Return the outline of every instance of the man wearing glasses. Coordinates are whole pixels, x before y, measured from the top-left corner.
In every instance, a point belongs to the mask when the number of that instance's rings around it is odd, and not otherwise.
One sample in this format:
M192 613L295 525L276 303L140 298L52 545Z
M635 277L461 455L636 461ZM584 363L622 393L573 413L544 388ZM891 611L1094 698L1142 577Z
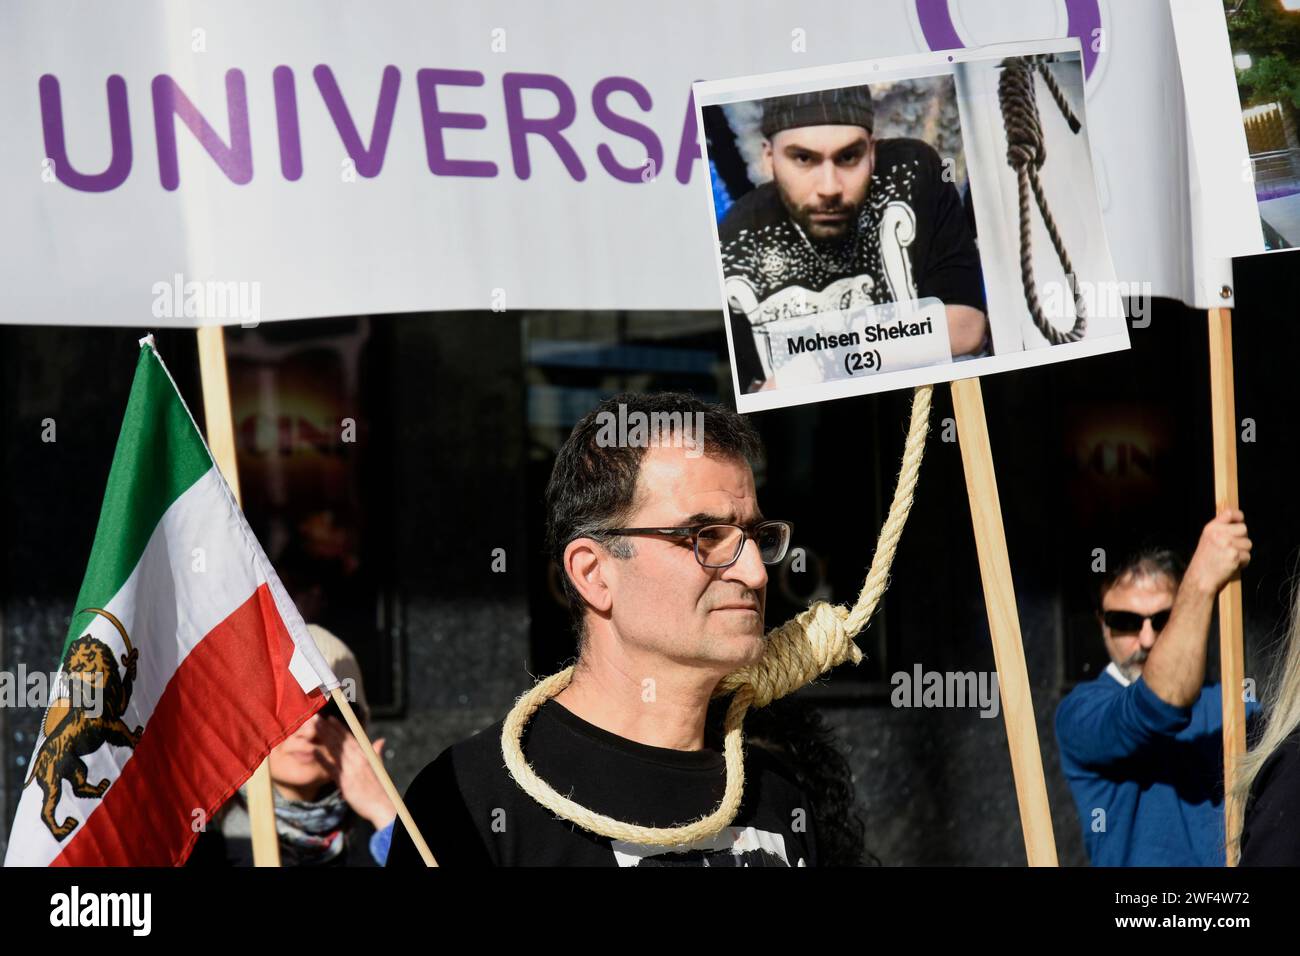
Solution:
M1173 552L1161 548L1142 551L1110 570L1101 585L1099 618L1110 665L1094 680L1079 685L1061 702L1055 718L1063 772L1070 784L1081 819L1086 847L1094 866L1221 866L1225 865L1223 802L1222 701L1220 685L1204 685L1209 627L1218 592L1249 563L1251 546L1242 512L1227 509L1206 525L1187 569ZM1258 712L1258 703L1247 700L1247 718Z
M572 683L537 710L528 725L522 748L529 763L552 788L596 812L639 825L663 827L686 824L716 809L723 793L726 774L711 695L722 678L763 654L767 567L784 561L792 534L790 522L764 519L757 498L752 465L763 453L754 427L734 412L680 393L611 397L578 423L559 452L546 493L549 550L560 569L579 647ZM439 863L447 865L594 865L795 866L816 864L816 842L807 800L783 765L761 747L746 747L745 798L734 824L713 839L673 850L601 838L554 816L520 789L503 766L500 723L446 750L415 779L405 799ZM644 429L611 443L601 422L612 414L620 420L697 421L703 415L703 455L695 435L655 431L656 441L642 441ZM419 865L419 857L403 829L395 832L387 865Z

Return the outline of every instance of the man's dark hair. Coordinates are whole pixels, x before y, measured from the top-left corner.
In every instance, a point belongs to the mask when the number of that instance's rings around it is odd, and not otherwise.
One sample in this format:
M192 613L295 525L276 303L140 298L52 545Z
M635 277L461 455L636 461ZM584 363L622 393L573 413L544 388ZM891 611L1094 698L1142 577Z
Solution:
M756 430L745 418L724 406L708 403L682 392L662 392L646 394L622 393L606 399L579 421L558 452L546 493L548 552L560 567L560 576L576 633L582 639L586 604L562 566L565 547L576 538L598 536L604 529L619 527L636 508L635 497L640 466L649 443L606 443L611 421L666 421L662 416L676 415L675 420L693 430L697 412L703 415L703 454L711 458L742 461L754 468L762 457L762 442ZM603 539L606 548L617 557L631 557L631 545L624 539ZM669 444L669 437L661 434L659 444Z
M1100 585L1097 597L1097 609L1101 608L1105 595L1115 586L1128 577L1168 576L1177 590L1186 569L1186 561L1179 552L1169 548L1148 546L1131 552L1105 574Z

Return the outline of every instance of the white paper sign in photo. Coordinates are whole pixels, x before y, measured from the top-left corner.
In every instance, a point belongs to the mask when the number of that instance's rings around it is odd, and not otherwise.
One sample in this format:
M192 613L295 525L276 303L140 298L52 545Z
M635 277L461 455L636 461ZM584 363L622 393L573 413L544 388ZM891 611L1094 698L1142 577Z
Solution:
M895 371L924 367L952 361L943 304L935 298L926 299L876 305L774 321L755 331L762 345L761 358L770 365L776 386L783 390L833 381L854 380Z

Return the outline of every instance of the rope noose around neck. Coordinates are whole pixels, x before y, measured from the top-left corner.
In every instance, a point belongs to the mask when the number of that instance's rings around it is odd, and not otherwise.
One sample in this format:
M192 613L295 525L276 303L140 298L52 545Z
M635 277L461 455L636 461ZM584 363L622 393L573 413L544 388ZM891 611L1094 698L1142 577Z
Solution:
M714 691L713 697L733 694L724 719L725 791L716 810L680 827L646 827L620 821L593 811L560 794L539 777L523 754L521 740L527 723L540 706L567 687L573 675L573 666L542 680L520 697L504 721L501 739L502 753L512 778L531 797L554 814L593 833L613 839L654 846L681 846L714 836L730 825L739 811L744 785L742 722L749 707L760 707L794 692L841 662L860 662L863 654L852 639L867 625L887 587L890 568L911 506L928 433L933 385L915 388L908 432L895 490L864 585L852 609L820 601L766 635L763 656L754 664L726 676Z
M1039 176L1039 171L1045 159L1045 144L1038 109L1034 76L1040 75L1073 133L1078 133L1082 126L1044 61L1032 57L1014 57L1003 60L998 93L1008 144L1007 162L1017 173L1019 200L1020 266L1026 303L1037 328L1052 345L1080 341L1086 333L1086 313L1075 274L1057 225L1048 205ZM1074 301L1076 318L1073 327L1067 332L1060 331L1044 316L1039 302L1033 272L1029 196L1031 189L1067 280Z

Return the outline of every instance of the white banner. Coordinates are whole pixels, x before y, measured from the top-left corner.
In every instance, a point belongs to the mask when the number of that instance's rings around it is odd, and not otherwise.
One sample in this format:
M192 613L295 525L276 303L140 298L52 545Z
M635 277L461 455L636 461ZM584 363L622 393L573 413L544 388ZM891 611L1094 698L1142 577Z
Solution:
M578 2L464 4L333 0L108 2L7 2L0 14L0 152L0 322L168 327L334 315L458 309L717 309L717 289L705 217L704 164L690 91L693 81L1008 41L1077 36L1084 49L1091 141L1104 219L1118 279L1141 290L1203 306L1233 304L1219 292L1230 279L1230 262L1193 256L1182 96L1167 0L848 0L633 4Z

